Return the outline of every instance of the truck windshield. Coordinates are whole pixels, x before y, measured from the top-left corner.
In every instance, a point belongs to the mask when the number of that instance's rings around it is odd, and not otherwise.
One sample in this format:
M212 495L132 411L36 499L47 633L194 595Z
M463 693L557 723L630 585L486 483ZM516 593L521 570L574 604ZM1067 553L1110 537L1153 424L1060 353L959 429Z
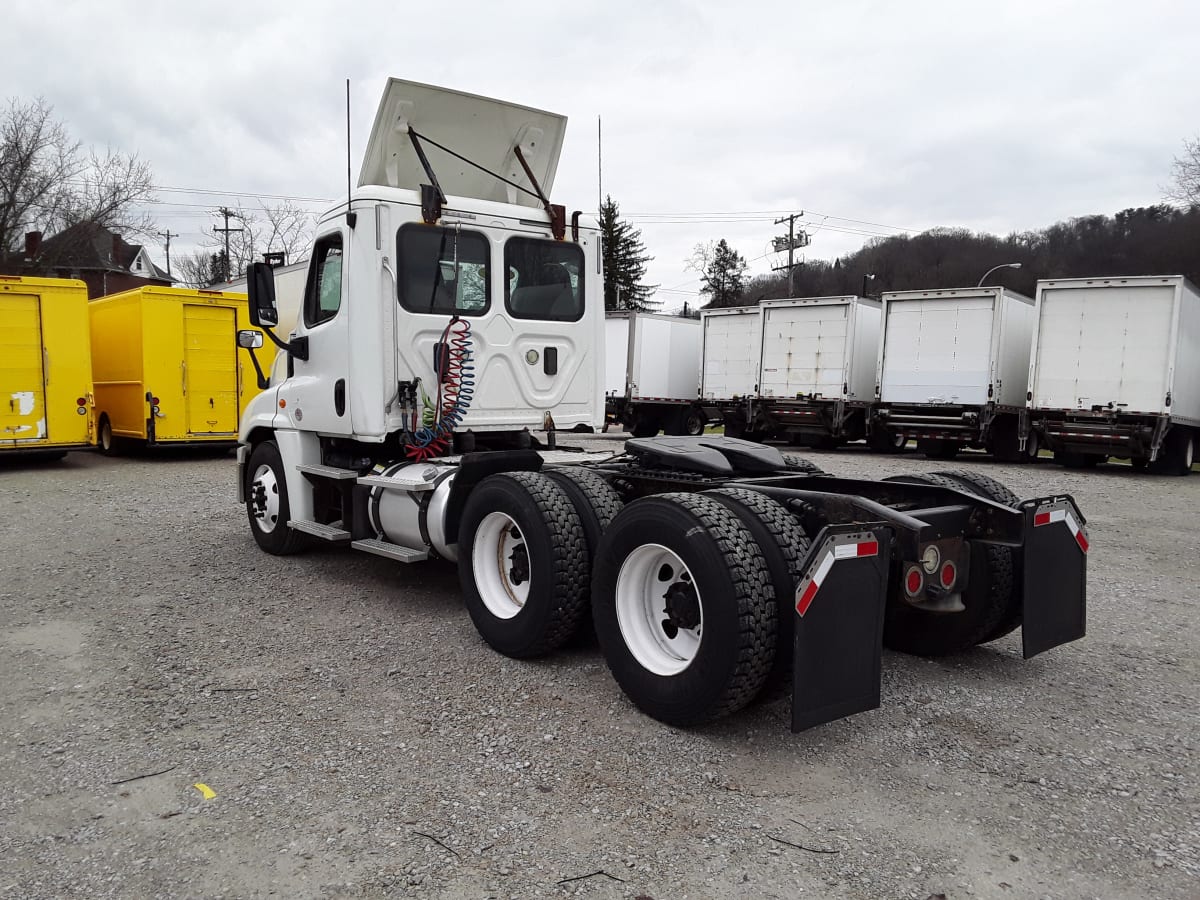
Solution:
M584 255L578 244L529 238L510 238L505 246L505 264L507 275L505 290L507 311L515 318L563 321L578 321L584 313Z
M397 286L399 303L409 312L451 315L482 315L489 307L488 265L489 247L487 239L482 233L463 230L457 227L443 228L410 223L399 228L397 240Z

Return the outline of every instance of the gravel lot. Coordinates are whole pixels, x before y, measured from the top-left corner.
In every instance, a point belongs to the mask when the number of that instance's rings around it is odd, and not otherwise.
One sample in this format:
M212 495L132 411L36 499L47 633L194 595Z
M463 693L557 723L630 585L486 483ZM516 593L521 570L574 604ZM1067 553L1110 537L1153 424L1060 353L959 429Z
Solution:
M1023 497L1069 490L1091 521L1090 632L1087 639L1023 663L1017 634L948 662L885 654L883 708L798 735L789 734L787 699L751 708L711 728L679 732L642 717L620 694L595 646L582 646L540 663L517 663L494 654L480 641L461 605L454 568L434 563L408 567L344 549L319 548L286 560L259 552L234 494L233 457L110 458L74 453L60 464L0 464L0 784L0 897L374 897L913 897L1195 897L1200 895L1200 705L1196 595L1200 478L1153 478L1112 465L1088 474L963 460L1004 481ZM808 454L833 473L875 475L946 468L915 455L888 458L845 451Z

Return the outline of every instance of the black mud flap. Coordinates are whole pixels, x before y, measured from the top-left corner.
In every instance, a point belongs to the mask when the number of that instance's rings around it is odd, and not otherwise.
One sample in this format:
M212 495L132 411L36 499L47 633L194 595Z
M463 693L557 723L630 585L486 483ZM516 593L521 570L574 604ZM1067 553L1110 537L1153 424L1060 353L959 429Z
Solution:
M1023 616L1022 623L1023 655L1027 659L1054 647L1084 637L1086 621L1086 567L1088 544L1084 518L1070 496L1058 496L1027 501L1020 504L1026 518L1023 566Z
M792 728L795 732L880 706L882 639L892 532L885 524L826 526L813 543L794 600L794 648Z

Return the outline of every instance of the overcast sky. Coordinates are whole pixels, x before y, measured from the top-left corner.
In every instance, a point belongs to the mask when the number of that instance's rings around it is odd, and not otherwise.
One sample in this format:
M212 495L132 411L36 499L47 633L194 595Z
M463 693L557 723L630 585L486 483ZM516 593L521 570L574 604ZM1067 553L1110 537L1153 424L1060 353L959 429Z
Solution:
M603 118L603 187L642 231L665 310L694 299L700 280L683 266L695 243L725 237L760 274L783 260L769 251L775 218L801 210L812 237L809 258L830 258L860 247L868 235L952 225L1003 233L1159 201L1184 137L1200 133L1200 3L1175 2L931 2L622 2L545 3L453 2L232 3L34 2L6 0L0 95L46 98L80 141L139 153L153 168L160 189L153 209L162 229L180 233L172 252L196 246L218 221L209 210L223 202L256 206L255 195L330 199L344 192L344 79L352 79L354 177L384 81L391 75L504 99L565 114L570 120L552 200L592 211L597 204L597 117ZM242 198L180 191L240 191Z

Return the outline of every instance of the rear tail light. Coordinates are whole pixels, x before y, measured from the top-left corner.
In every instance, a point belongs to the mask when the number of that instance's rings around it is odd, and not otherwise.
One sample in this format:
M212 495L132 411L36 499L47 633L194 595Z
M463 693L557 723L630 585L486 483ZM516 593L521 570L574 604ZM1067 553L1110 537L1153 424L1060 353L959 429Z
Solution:
M81 397L76 400L77 406L82 407L86 405L86 398Z
M904 589L907 596L911 598L919 595L922 591L924 587L924 576L920 567L916 565L912 565L906 571L904 578Z
M158 397L152 396L150 399L151 404L156 407L158 406L160 402Z
M957 579L957 568L953 562L947 561L942 567L940 573L940 582L942 587L948 590L953 587Z

